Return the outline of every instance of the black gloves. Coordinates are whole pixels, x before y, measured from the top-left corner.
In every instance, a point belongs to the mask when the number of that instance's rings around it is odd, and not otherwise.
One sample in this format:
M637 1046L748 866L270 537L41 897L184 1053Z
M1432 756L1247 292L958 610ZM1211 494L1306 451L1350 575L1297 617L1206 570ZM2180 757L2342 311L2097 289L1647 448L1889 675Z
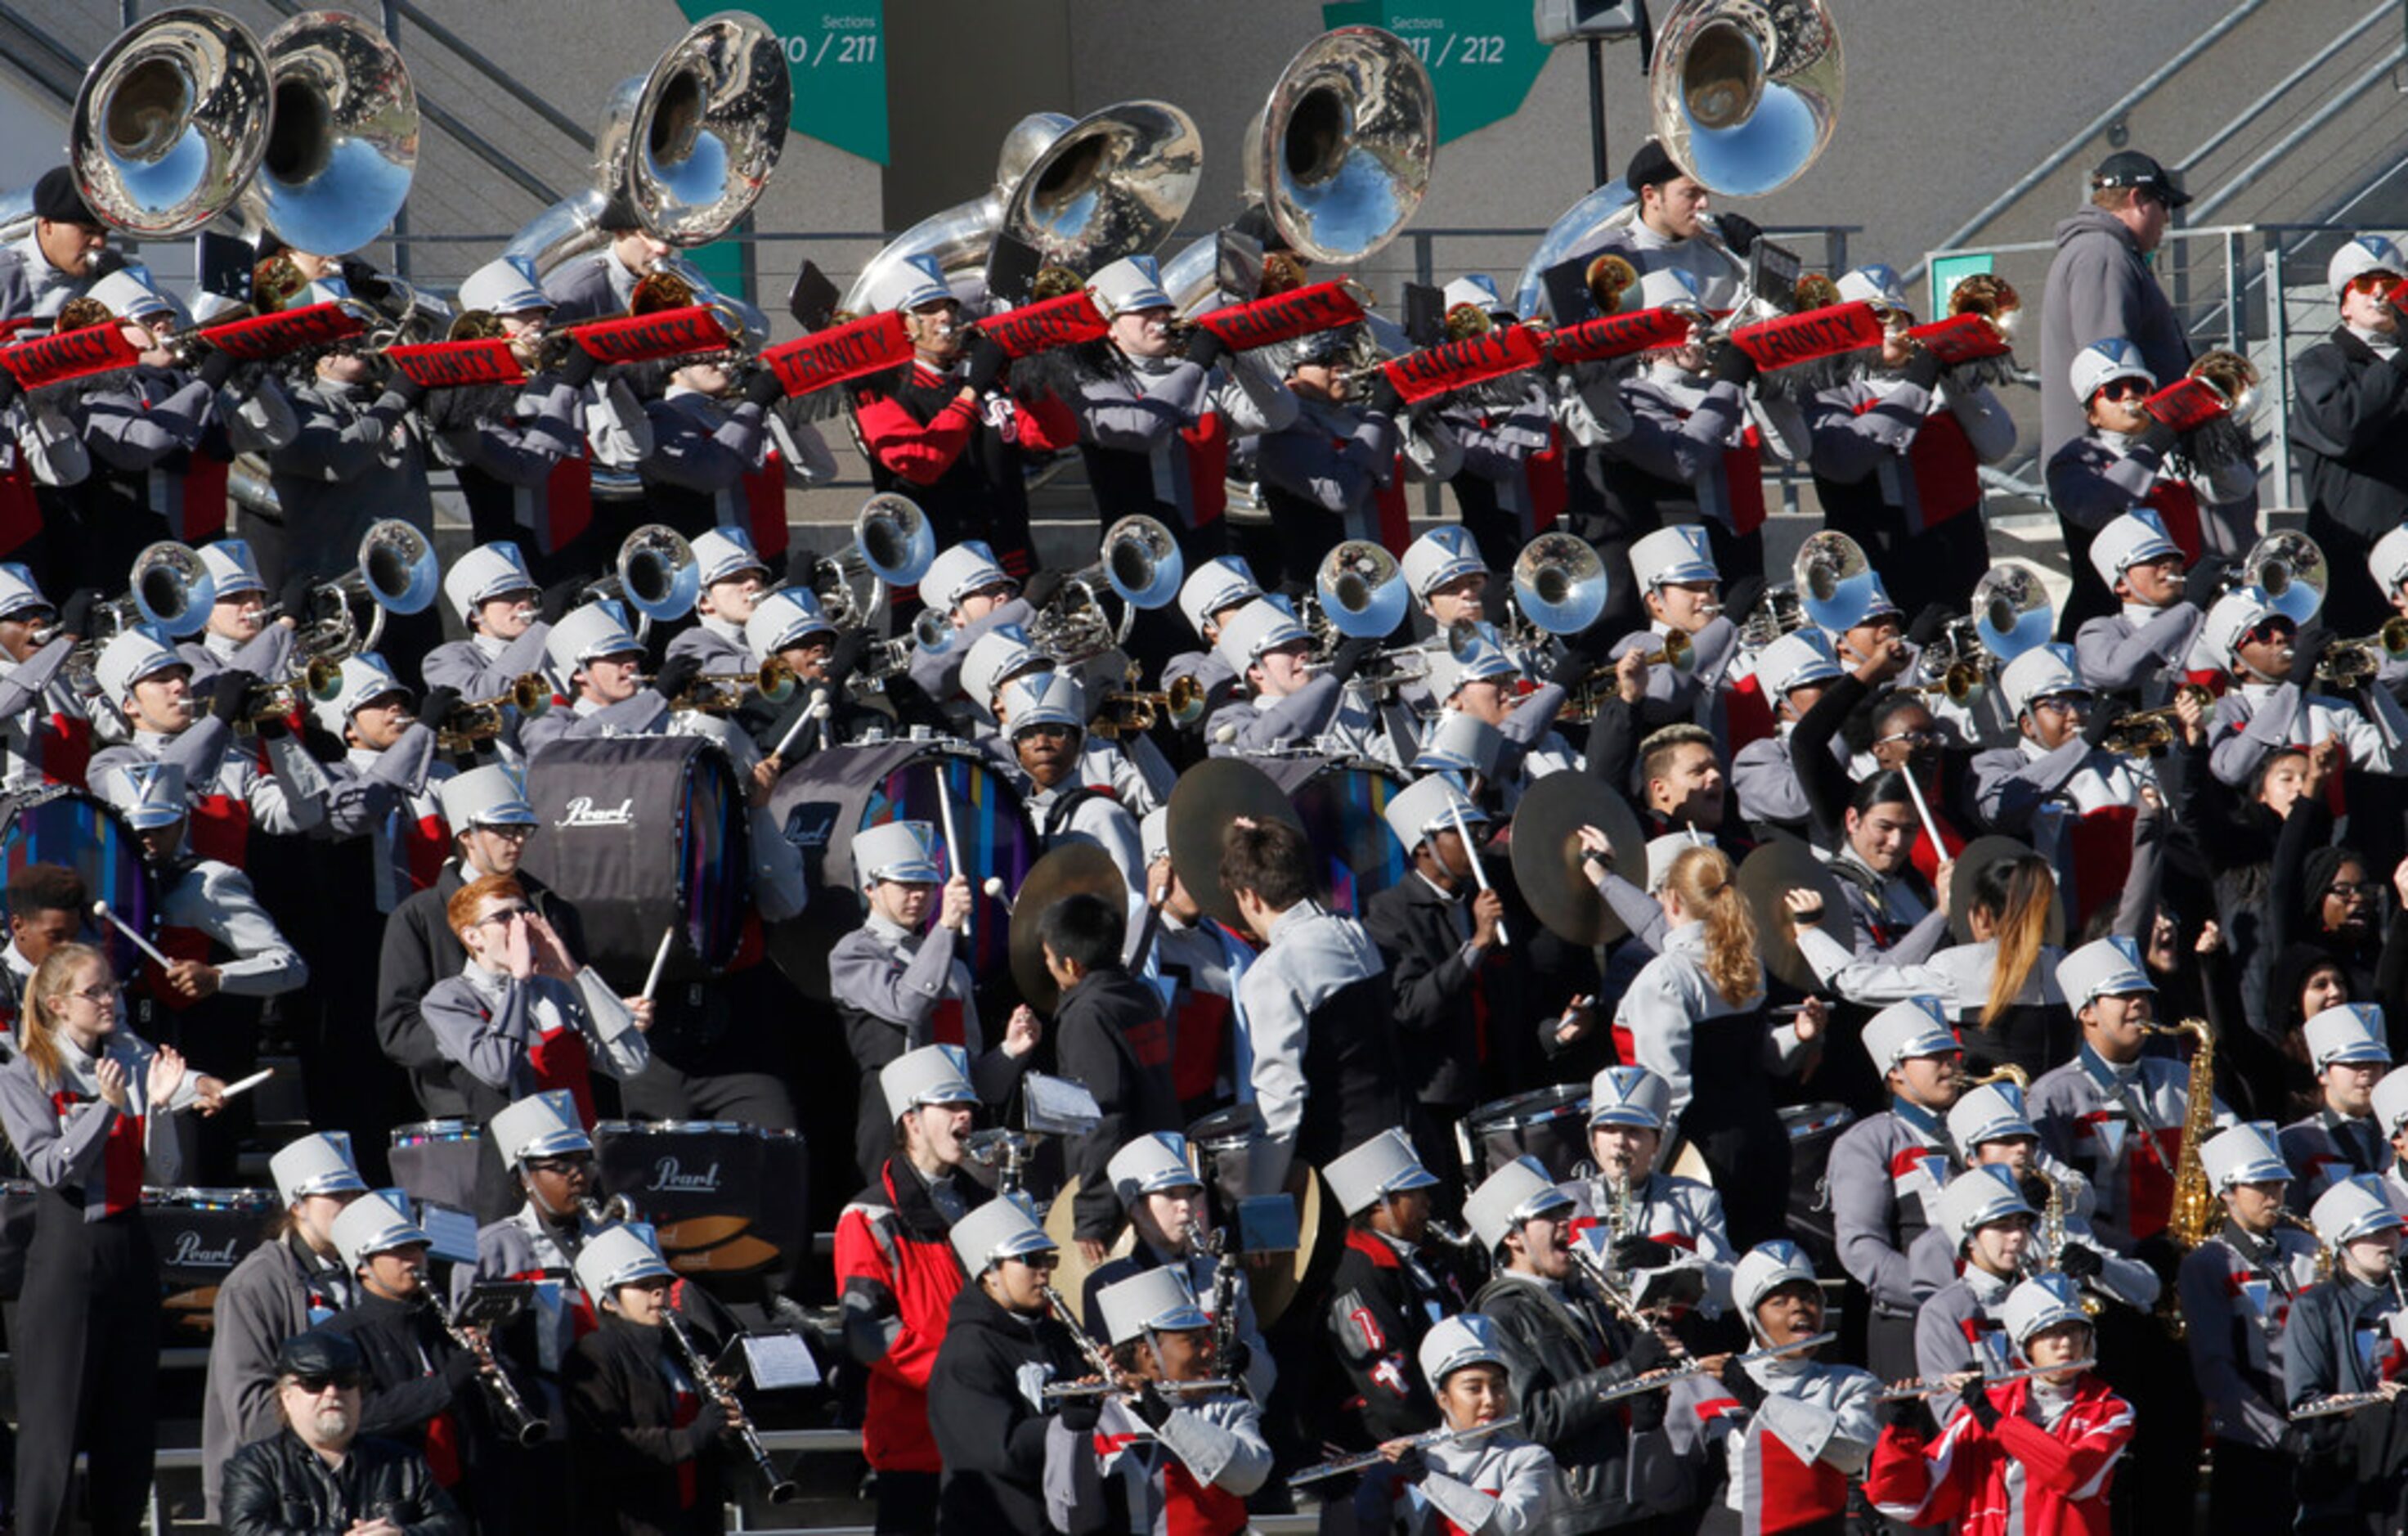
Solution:
M1367 400L1367 409L1371 412L1395 417L1403 408L1403 398L1394 380L1383 367L1373 374Z
M1624 1356L1621 1362L1634 1376L1642 1375L1670 1364L1675 1357L1660 1336L1651 1329L1639 1334Z
M211 347L204 355L197 368L197 376L213 390L223 387L237 366L237 360L231 353Z
M1021 595L1034 610L1042 610L1058 593L1066 581L1065 573L1056 570L1039 569L1034 573L1023 583Z
M654 679L652 686L664 698L673 701L682 697L704 669L700 656L689 653L671 657L664 662Z
M477 1355L466 1349L460 1349L446 1360L441 1374L447 1386L455 1396L469 1385L480 1371L480 1362Z
M306 574L297 574L288 578L277 593L280 615L291 619L297 625L308 623L313 615L315 590L316 583Z
M1367 637L1346 639L1338 647L1331 660L1326 673L1342 687L1350 681L1377 648L1377 640Z
M1914 1396L1876 1404L1877 1419L1886 1427L1894 1427L1928 1440L1937 1431L1937 1426L1930 1413L1928 1397Z
M1226 1357L1216 1360L1218 1374L1232 1381L1242 1380L1251 1362L1251 1347L1241 1339L1232 1339Z
M1959 1396L1960 1404L1971 1414L1985 1431L1995 1429L2001 1418L2000 1413L1989 1399L1985 1384L1978 1378L1963 1386Z
M22 386L15 377L4 368L0 368L0 411L4 411L22 395Z
M868 642L866 633L858 627L841 631L824 668L824 682L832 696L842 688L852 674L858 667Z
M229 668L219 673L210 684L210 713L215 718L231 725L242 715L250 694L259 682L256 675L245 670Z
M92 615L102 596L96 588L81 586L70 594L60 613L59 627L61 632L80 639L89 637Z
M573 389L581 391L593 379L599 366L599 359L585 348L572 340L567 345L557 370L562 380Z
M1716 1378L1747 1413L1753 1414L1760 1407L1767 1395L1765 1391L1738 1361L1738 1356L1732 1356Z
M1189 334L1184 350L1185 358L1209 371L1228 351L1226 343L1213 332L1199 327Z
M1598 669L1602 658L1590 653L1576 646L1565 646L1549 665L1545 677L1546 683L1570 689L1588 680Z
M1925 348L1916 347L1902 371L1905 380L1928 391L1936 384L1943 365L1937 354Z
M2297 637L2293 660L2287 680L2304 689L2311 685L2319 662L2335 642L2336 637L2330 627L2320 623L2312 623L2300 630Z
M1768 589L1768 580L1761 574L1749 574L1727 584L1724 593L1722 616L1729 618L1736 624L1753 611L1761 602Z
M446 719L461 700L461 690L446 686L429 688L422 701L418 718L432 730L439 730Z
M1065 1428L1081 1435L1091 1433L1099 1422L1105 1400L1099 1395L1065 1397L1056 1400L1059 1422Z
M746 384L743 391L743 400L762 407L766 410L785 397L786 392L782 382L773 369L763 367Z
M1159 1430L1168 1420L1173 1410L1173 1405L1153 1382L1146 1382L1131 1406L1136 1414L1151 1428Z
M396 370L384 386L384 394L397 401L399 411L406 411L417 405L426 393L425 387L407 375Z
M2177 435L2172 427L2154 415L2144 417L2145 424L2138 436L2137 446L2154 451L2160 457L2173 446Z
M1009 365L1010 359L1000 345L991 338L982 335L975 339L969 352L967 382L972 391L982 396L991 391Z
M1671 1244L1645 1237L1629 1237L1615 1245L1611 1256L1612 1268L1625 1273L1634 1270L1657 1268L1675 1263L1682 1256Z
M1942 633L1953 615L1946 606L1935 602L1926 605L1916 615L1907 632L1907 639L1918 648L1927 647Z
M570 578L553 583L542 589L538 604L539 617L547 624L556 624L575 608L584 593L588 584L583 578Z
M817 575L819 557L809 549L798 549L790 553L783 571L782 583L785 587L807 592L814 591L814 581Z
M2203 610L2212 606L2221 595L2225 578L2232 564L2227 560L2203 554L2186 575L2183 587L2183 600Z
M2105 707L2094 699L2090 714L2086 718L2081 733L2082 739L2093 749L2100 747L2109 732L2119 721L2123 711L2119 709Z
M2070 1279L2078 1283L2097 1278L2103 1272L2103 1256L2095 1250L2079 1242L2068 1242L2062 1245L2057 1261L2059 1270Z
M1758 369L1756 363L1745 351L1727 339L1713 342L1709 352L1709 369L1711 377L1716 382L1731 382L1744 389L1756 379Z
M1743 216L1731 212L1716 212L1714 222L1724 242L1736 256L1746 257L1762 233L1760 226Z
M683 1428L691 1455L698 1457L707 1452L727 1427L727 1418L724 1409L717 1400L706 1395L694 1418Z

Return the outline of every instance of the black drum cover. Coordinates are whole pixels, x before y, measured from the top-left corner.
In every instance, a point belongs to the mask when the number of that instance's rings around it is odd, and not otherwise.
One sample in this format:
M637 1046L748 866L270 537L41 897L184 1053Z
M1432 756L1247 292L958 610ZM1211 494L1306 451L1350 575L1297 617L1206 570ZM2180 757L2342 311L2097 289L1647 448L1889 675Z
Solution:
M147 1192L141 1213L156 1256L163 1302L164 1337L170 1342L207 1342L212 1331L214 1302L218 1287L245 1256L264 1242L278 1205L274 1191L243 1189L169 1189Z
M564 741L546 750L529 768L525 788L541 824L523 858L528 873L578 907L591 961L622 996L641 991L667 927L680 929L663 980L671 984L716 976L734 959L742 938L751 896L749 830L741 788L726 755L704 737L636 736Z
M653 1226L664 1256L680 1274L729 1277L767 1275L781 1283L810 1256L807 1151L800 1136L726 1122L666 1122L652 1124L604 1120L594 1132L603 1195L624 1197L639 1219Z

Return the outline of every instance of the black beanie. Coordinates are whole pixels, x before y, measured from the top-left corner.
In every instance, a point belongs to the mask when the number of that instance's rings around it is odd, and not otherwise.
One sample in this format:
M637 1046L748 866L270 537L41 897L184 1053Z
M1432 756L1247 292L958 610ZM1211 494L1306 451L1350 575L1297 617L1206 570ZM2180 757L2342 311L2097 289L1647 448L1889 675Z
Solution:
M1659 185L1686 174L1656 139L1649 138L1632 157L1627 168L1625 178L1626 188L1635 194L1647 186Z
M34 186L32 211L38 220L92 225L99 223L79 191L71 169L64 165L46 170Z

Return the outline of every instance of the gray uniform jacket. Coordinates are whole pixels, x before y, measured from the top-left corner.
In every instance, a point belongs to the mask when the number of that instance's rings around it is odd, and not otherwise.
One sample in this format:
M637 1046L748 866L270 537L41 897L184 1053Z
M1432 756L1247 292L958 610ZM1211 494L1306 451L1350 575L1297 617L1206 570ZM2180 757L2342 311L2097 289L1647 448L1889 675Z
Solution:
M1509 1430L1464 1443L1442 1441L1421 1450L1425 1473L1416 1486L1422 1503L1402 1514L1407 1536L1523 1536L1544 1529L1559 1500L1560 1471L1551 1453Z
M2056 226L2057 253L2046 278L2042 309L2041 366L2042 410L2041 456L2045 461L2086 430L2085 401L2076 398L2071 383L2071 367L2079 352L2098 341L2119 337L2133 341L2151 373L2163 383L2180 378L2192 360L2177 317L2131 233L2109 211L2086 205Z
M1210 371L1182 358L1126 358L1126 370L1080 379L1078 398L1069 402L1078 415L1082 439L1097 447L1148 456L1154 500L1177 510L1182 520L1192 523L1195 508L1187 446L1182 433L1210 412L1221 416L1230 438L1283 433L1298 419L1299 402L1259 355L1237 352Z
M1576 1178L1556 1186L1574 1199L1578 1212L1572 1224L1575 1238L1590 1227L1606 1228L1616 1241L1630 1238L1649 1239L1679 1250L1704 1273L1706 1289L1699 1310L1708 1316L1719 1315L1731 1308L1730 1276L1739 1256L1729 1240L1720 1195L1708 1183L1657 1171L1635 1182L1628 1195L1631 1229L1613 1233L1614 1193L1612 1184L1584 1163Z
M2317 1279L2319 1244L2310 1234L2278 1227L2261 1240L2228 1222L2218 1234L2184 1256L2176 1281L2196 1381L2209 1409L2213 1434L2270 1451L2280 1447L2288 1426L2286 1375L2286 1328L2295 1302Z
M2358 703L2327 695L2303 693L2297 683L2266 684L2250 681L2229 689L2217 699L2208 730L2211 770L2221 782L2237 789L2245 783L2265 757L2281 746L2312 744L2328 738L2340 738L2350 768L2392 773L2401 744L2408 741L2408 715L2386 687L2361 689Z
M298 427L292 440L267 456L271 478L287 531L289 569L331 578L353 567L359 539L375 521L391 518L404 520L426 533L432 530L432 495L426 476L426 445L402 397L374 385L349 386L319 380L301 385L291 395Z
M279 835L312 830L322 820L327 785L323 772L294 737L284 736L265 743L273 772L259 774L249 754L230 753L231 727L207 715L173 737L140 729L130 741L94 754L88 775L95 782L106 769L122 763L173 762L184 768L189 796L195 800L217 793L245 801L256 831Z
M2186 1122L2187 1070L2179 1062L2148 1056L2119 1068L2105 1062L2085 1043L2072 1060L2035 1080L2026 1102L2047 1152L2081 1172L2094 1191L2093 1226L2104 1249L2128 1255L2134 1245L2129 1199L2133 1159L2157 1156L2141 1141L2151 1139L2163 1152L2169 1180L2179 1136ZM2215 1125L2221 1129L2234 1123L2230 1112L2216 1100L2212 1106Z
M51 716L73 722L90 721L83 699L61 673L73 649L73 641L63 634L47 642L21 664L0 656L0 788L14 790L33 787L44 782L43 738L37 733Z
M210 1521L221 1519L220 1482L224 1463L240 1446L275 1432L283 1425L275 1386L277 1355L285 1340L312 1328L350 1304L353 1285L339 1262L317 1256L296 1234L253 1248L220 1284L213 1306L203 1419L204 1491Z
M467 702L490 699L508 692L519 677L532 672L542 676L547 671L549 625L538 620L516 639L505 642L482 634L438 646L429 653L421 667L428 687L452 687Z
M0 416L0 468L14 469L21 453L37 484L57 487L76 485L90 474L91 460L79 431L57 399L46 396L22 396Z
M538 974L524 981L487 971L472 959L460 974L437 983L421 1001L422 1014L444 1056L480 1083L513 1101L538 1090L528 1053L540 1040L566 1028L584 1036L593 1069L622 1081L638 1075L650 1064L649 1049L625 1004L590 967L580 967L573 984Z
M21 1055L0 1067L0 1125L31 1180L43 1187L62 1190L81 1203L86 1223L101 1221L108 1215L104 1156L107 1138L122 1113L141 1117L145 1156L143 1184L165 1187L179 1183L180 1154L172 1113L193 1102L197 1094L196 1073L189 1071L173 1098L162 1108L147 1101L147 1073L154 1050L149 1042L122 1026L102 1041L102 1051L126 1071L128 1110L121 1112L101 1098L94 1070L98 1059L63 1032L55 1036L60 1055L60 1078L54 1085L42 1083L31 1058ZM70 1096L79 1101L63 1110L57 1107L55 1095Z
M1169 1536L1189 1527L1168 1513L1170 1493L1165 1476L1174 1463L1198 1485L1244 1498L1262 1486L1271 1473L1273 1457L1260 1428L1260 1410L1253 1400L1228 1393L1215 1398L1174 1398L1171 1414L1158 1428L1148 1426L1127 1403L1110 1399L1093 1429L1074 1432L1053 1414L1047 1423L1043 1481L1049 1513L1056 1529L1108 1529L1139 1536ZM1127 1525L1104 1528L1092 1525L1103 1486L1117 1485L1125 1494Z
M221 991L231 996L269 997L299 989L309 979L307 964L276 926L273 919L256 898L245 872L214 860L195 860L165 893L161 916L162 926L186 928L206 933L236 956L218 965Z
M1958 1157L1941 1134L1896 1110L1859 1122L1847 1129L1830 1148L1826 1179L1841 1264L1866 1288L1877 1314L1893 1317L1911 1317L1930 1292L1914 1274L1907 1252L1915 1235L1937 1225L1940 1194L1958 1168Z
M1958 508L1924 509L1909 452L1926 420L1945 410L1954 417L1979 464L1995 464L2012 451L2016 437L2013 421L1989 389L1977 381L1942 380L1928 390L1899 375L1874 372L1813 395L1807 407L1814 473L1835 481L1855 485L1872 476L1878 482L1884 502L1911 515L1911 525L1919 526L1924 511L1958 512Z
M2178 459L2171 464L2154 448L2123 434L2094 429L2060 446L2048 459L2046 474L2050 501L2071 523L2095 530L2141 505L2164 477L2187 479L2200 505L2201 539L2208 553L2237 556L2244 551L2253 530L2257 480L2254 463L2239 458L2186 473Z
M2119 613L2086 620L2076 634L2075 649L2081 675L2092 687L2106 693L2139 691L2143 707L2155 707L2169 700L2185 669L2185 661L2204 620L2202 610L2188 602L2178 601L2161 610L2128 602Z
M665 655L671 659L691 655L699 659L706 672L750 670L757 666L745 640L742 628L724 619L702 615L694 625L680 632L669 643Z
M975 980L968 967L955 957L957 932L939 925L920 935L912 933L873 912L861 926L838 940L829 954L830 986L834 1000L893 1025L903 1032L905 1052L931 1043L929 1019L939 1001L950 997L961 1005L964 1048L975 1058L983 1046L975 998Z
M1994 1375L2011 1368L2012 1348L2000 1320L2005 1299L2015 1282L1969 1264L1959 1276L1940 1285L1928 1295L1917 1310L1914 1342L1917 1373L1928 1377L1977 1370ZM1918 1257L1928 1245L1944 1243L1945 1238L1935 1228L1914 1244Z
M53 266L40 250L36 232L29 228L22 238L0 248L0 321L34 316L54 318L66 300L83 294L99 279L128 265L121 253L105 250L89 273L69 273Z
M1272 1193L1282 1188L1312 1086L1305 1081L1303 1069L1309 1017L1332 995L1387 968L1362 925L1307 899L1284 911L1274 922L1268 944L1246 969L1239 983L1241 1012L1251 1037L1253 1096L1262 1118L1264 1154L1249 1161L1248 1179L1253 1193Z

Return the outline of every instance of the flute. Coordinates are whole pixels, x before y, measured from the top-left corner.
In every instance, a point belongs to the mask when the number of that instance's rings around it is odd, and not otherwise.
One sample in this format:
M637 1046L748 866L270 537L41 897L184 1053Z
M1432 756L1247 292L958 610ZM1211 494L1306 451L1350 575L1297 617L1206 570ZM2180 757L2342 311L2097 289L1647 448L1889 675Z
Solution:
M2097 1362L2094 1357L2059 1365L2027 1367L1995 1375L1980 1375L1965 1385L1978 1385L1985 1387L2037 1376L2083 1371L2095 1368ZM1878 1396L1875 1400L1882 1403L1906 1400L1961 1389L1961 1385L1954 1384L1954 1375L1941 1375L1917 1379L1906 1386L1890 1389Z
M1606 1402L1618 1401L1705 1374L1704 1362L1693 1360L1685 1364L1644 1374L1603 1390L1598 1400ZM1826 1331L1782 1345L1768 1346L1734 1357L1729 1364L1741 1366L1819 1347L1837 1341L1837 1332Z
M1520 1415L1508 1415L1460 1430L1441 1428L1426 1431L1411 1437L1407 1443L1412 1449L1418 1450L1478 1440L1516 1427L1520 1422ZM1292 1474L1288 1481L1293 1485L1321 1480L1371 1468L1389 1459L1383 1451L1373 1450L1311 1466Z
M2386 1401L2386 1395L2379 1390L2355 1393L2334 1394L2314 1400L2291 1411L2288 1415L2290 1422L2297 1422L2352 1414L2361 1408Z
M1165 1395L1216 1394L1235 1390L1235 1384L1226 1378L1216 1377L1188 1381L1155 1381L1149 1384L1126 1381L1079 1382L1050 1384L1042 1389L1042 1397L1049 1401L1112 1397L1136 1397L1148 1384Z

